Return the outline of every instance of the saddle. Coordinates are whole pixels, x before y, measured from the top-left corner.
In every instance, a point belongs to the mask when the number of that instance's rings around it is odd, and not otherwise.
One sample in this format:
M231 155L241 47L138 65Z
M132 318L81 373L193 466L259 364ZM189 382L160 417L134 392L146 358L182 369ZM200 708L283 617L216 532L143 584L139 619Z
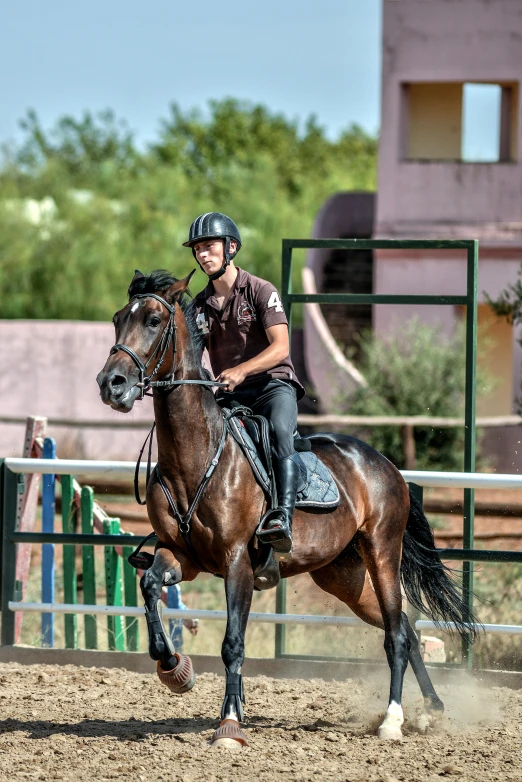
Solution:
M269 510L277 507L277 494L271 464L272 459L271 452L270 426L268 420L261 416L256 415L248 408L236 404L232 410L223 409L229 430L247 459L258 483L267 494ZM294 438L294 446L299 455L299 463L301 478L296 496L296 508L332 510L337 507L341 501L339 490L327 468L311 450L311 442L309 438L302 438L296 434ZM260 556L254 574L256 591L262 591L276 587L280 579L279 563L276 559L271 545L258 542ZM266 513L260 521L258 531L266 519ZM280 555L279 559L285 559L287 555Z
M261 416L254 415L250 409L242 406L235 406L232 415L227 415L227 409L222 410L228 419L229 430L247 458L257 481L266 493L273 507L277 507L277 499L271 465L271 446L269 422ZM294 446L300 457L299 462L301 477L296 497L296 508L335 509L341 502L339 491L328 469L311 450L311 442L309 438L302 438L298 435L294 435Z

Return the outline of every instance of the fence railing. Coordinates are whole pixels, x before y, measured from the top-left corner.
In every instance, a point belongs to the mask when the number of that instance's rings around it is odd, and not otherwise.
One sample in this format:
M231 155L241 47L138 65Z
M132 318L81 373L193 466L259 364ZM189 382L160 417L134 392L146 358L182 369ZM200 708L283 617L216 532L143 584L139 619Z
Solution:
M15 614L38 611L43 614L65 614L66 619L77 621L77 615L83 615L85 623L98 615L105 615L109 623L109 638L113 639L113 648L120 648L125 631L128 649L137 649L137 635L129 634L129 630L143 610L136 605L136 573L132 571L124 582L122 599L121 574L114 553L114 546L129 547L129 535L122 535L117 526L107 522L102 533L94 533L90 524L82 525L82 533L74 533L67 524L61 533L50 531L20 531L16 530L17 500L24 475L59 475L62 483L62 517L71 518L72 481L66 479L73 475L132 475L135 468L135 462L109 462L78 460L6 458L2 465L0 529L1 533L2 563L1 600L2 608L2 645L15 643ZM46 545L64 545L64 550L75 545L83 546L84 606L69 598L62 604L42 600L41 604L19 600L16 578L16 545L32 543ZM403 471L403 476L422 502L423 487L522 489L522 476L443 472ZM287 624L340 625L363 625L361 621L353 617L325 616L307 616L287 614L278 594L275 614L251 613L251 621L273 622L276 626L275 656L288 657L284 647L284 632ZM522 562L522 551L474 550L472 538L470 547L459 549L438 549L444 559L471 562ZM89 555L95 546L106 546L105 567L107 605L96 605L96 594L85 589ZM225 612L189 610L190 617L223 620L226 616ZM91 492L85 486L82 495L85 499L81 509L87 520L92 517L93 500ZM491 632L522 633L522 625L487 625ZM183 616L183 610L170 605L164 615L173 621ZM86 648L95 648L94 623L89 633L85 627ZM434 628L434 623L419 619L417 629ZM132 536L132 544L137 545L145 536Z
M315 415L309 414L298 414L297 425L309 427L327 427L336 429L348 427L363 428L382 426L395 426L400 428L404 461L406 469L416 469L415 427L431 427L439 429L450 428L461 428L465 426L465 419L457 417L425 416L375 416L324 414ZM111 421L57 418L48 420L51 426L79 429L106 429L149 430L152 425L152 420L133 420L129 421L116 419ZM496 428L522 425L522 417L515 415L507 416L480 416L475 419L475 426L482 428ZM0 416L0 424L22 424L27 420L20 417Z
M103 583L106 604L116 610L107 614L107 645L110 651L139 651L139 628L136 613L125 613L125 607L138 610L137 572L128 562L128 557L142 538L122 530L119 518L110 518L95 501L92 487L78 485L72 473L56 472L56 446L51 438L33 440L33 451L42 453L43 459L26 459L30 463L43 463L42 471L20 472L16 474L5 468L0 492L2 496L0 539L2 558L1 594L2 598L2 644L20 643L22 626L13 613L4 613L5 603L9 596L20 599L27 589L28 571L20 578L16 552L26 552L32 543L42 544L41 581L41 641L43 647L53 647L55 643L55 614L63 611L49 611L44 607L55 603L55 544L63 544L62 573L64 602L69 608L64 618L64 640L66 648L78 648L78 615L84 614L84 646L88 649L99 649L96 603ZM19 499L29 488L24 479L42 475L42 530L39 534L28 528L34 526L34 517L30 524L21 525L21 504ZM78 585L75 544L81 545L81 569L84 604L90 605L94 610L87 612L77 604ZM179 587L171 587L163 597L171 608L183 610ZM176 650L182 649L181 621L172 619L170 629ZM61 532L55 532L56 512L55 491L58 483L61 487ZM104 547L102 563L95 561L95 549L98 545ZM17 522L26 529L15 530ZM36 501L32 509L33 518L36 512ZM11 537L6 536L7 527L11 530ZM16 507L14 526L12 514Z

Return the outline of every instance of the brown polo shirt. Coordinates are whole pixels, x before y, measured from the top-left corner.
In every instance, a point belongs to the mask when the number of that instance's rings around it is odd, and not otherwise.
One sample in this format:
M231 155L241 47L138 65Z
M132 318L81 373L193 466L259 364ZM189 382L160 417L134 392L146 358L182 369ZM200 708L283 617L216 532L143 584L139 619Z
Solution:
M233 287L221 310L215 296L213 283L209 282L206 288L195 297L192 305L195 315L197 326L204 339L204 344L208 351L211 365L215 378L223 371L245 362L258 355L270 345L265 330L273 325L288 324L278 291L271 283L248 273L238 267L238 273ZM296 389L297 397L301 398L305 392L295 373L290 357L288 357L279 364L268 371L247 377L239 388L260 380L272 378L291 382Z

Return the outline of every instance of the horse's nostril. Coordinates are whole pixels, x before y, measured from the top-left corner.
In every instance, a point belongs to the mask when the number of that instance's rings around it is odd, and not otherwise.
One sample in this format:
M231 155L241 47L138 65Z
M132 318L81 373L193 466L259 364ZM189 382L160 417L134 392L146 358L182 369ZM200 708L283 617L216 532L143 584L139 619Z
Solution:
M110 378L110 379L108 384L111 389L115 389L120 386L124 385L127 381L127 379L125 376L117 374Z

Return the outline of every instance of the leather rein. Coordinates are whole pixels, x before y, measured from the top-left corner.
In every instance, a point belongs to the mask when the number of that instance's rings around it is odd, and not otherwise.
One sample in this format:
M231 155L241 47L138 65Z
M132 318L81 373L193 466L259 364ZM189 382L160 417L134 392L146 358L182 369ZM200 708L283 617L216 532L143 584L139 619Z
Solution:
M175 303L171 306L165 299L154 293L136 294L132 299L153 298L162 304L169 313L169 319L155 348L148 360L144 363L133 349L122 343L117 343L111 348L110 356L120 351L129 355L139 370L139 381L134 385L140 389L139 400L143 399L149 389L162 388L168 391L182 385L201 385L208 388L215 386L228 388L227 383L219 383L214 380L174 380L174 371L177 343L177 329L175 321ZM157 464L155 468L155 473L190 553L197 567L206 572L209 572L200 562L190 539L190 524L192 516L203 493L218 463L224 448L228 429L227 420L224 415L222 432L216 453L205 473L193 500L183 517L179 511L170 491L166 485ZM135 500L141 505L146 505L146 500L141 499L138 481L142 455L148 441L149 442L146 483L148 485L151 475L151 459L153 435L156 424L155 421L141 449L137 462L134 479ZM173 346L173 368L168 380L153 380L162 366L171 341ZM138 547L130 557L135 558L144 544L157 534L152 532ZM151 373L147 375L148 367L159 353L156 365Z

